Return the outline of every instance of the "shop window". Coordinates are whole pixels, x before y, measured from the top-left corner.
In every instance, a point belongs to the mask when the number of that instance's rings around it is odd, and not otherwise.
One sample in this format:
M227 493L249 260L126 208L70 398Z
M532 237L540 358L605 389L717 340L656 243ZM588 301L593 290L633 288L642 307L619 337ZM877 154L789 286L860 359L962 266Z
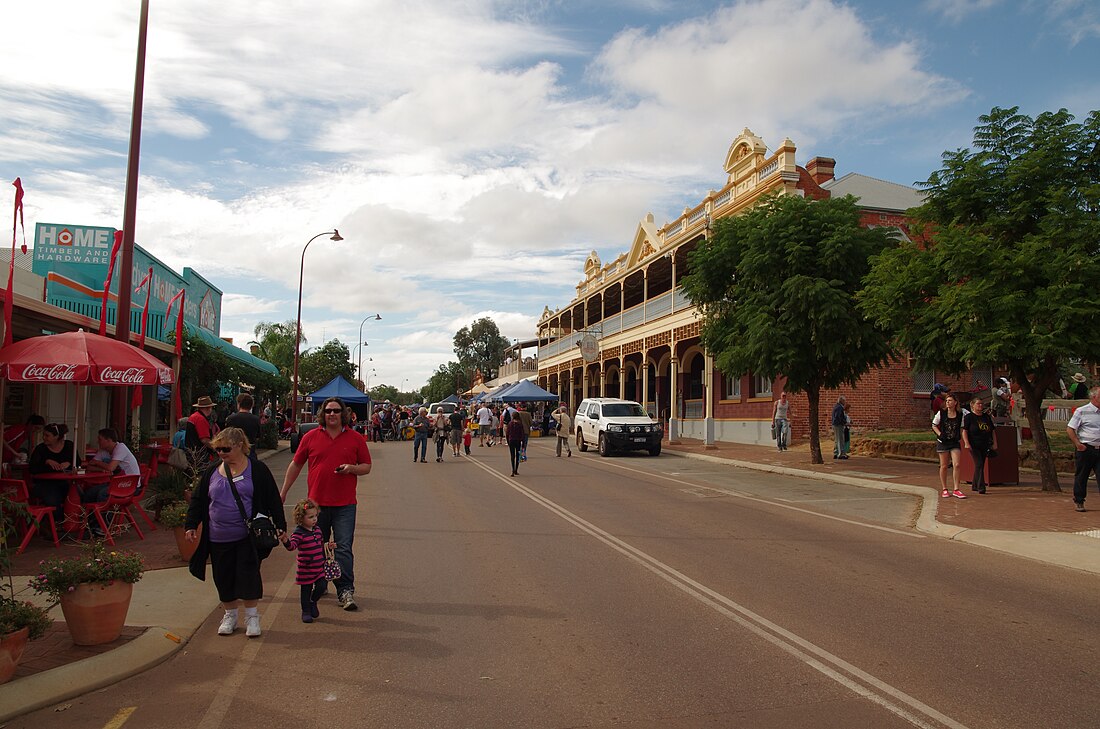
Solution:
M740 400L742 395L741 390L741 385L742 377L727 375L723 377L723 387L722 400Z

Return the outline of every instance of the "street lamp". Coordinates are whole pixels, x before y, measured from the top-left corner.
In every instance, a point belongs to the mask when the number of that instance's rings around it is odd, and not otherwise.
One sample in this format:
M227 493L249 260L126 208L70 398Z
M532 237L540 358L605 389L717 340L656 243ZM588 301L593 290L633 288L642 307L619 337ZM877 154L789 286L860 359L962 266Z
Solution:
M361 380L362 378L361 364L362 360L362 347L369 346L368 342L363 341L355 345L352 349L352 356L354 356L356 348L359 350L359 354L358 358L359 364L356 374ZM372 358L368 358L368 361L372 361Z
M332 241L339 241L344 240L335 227L333 231L327 231L316 235L307 242L302 251L301 259L296 322L295 355L294 359L293 376L292 405L295 425L299 423L299 407L297 401L299 382L298 378L300 337L301 333L301 316L302 294L304 271L304 259L306 251L311 243L318 238L329 235Z
M369 372L366 380L364 383L364 390L369 394L369 381L372 376L376 373L376 369L372 368Z
M366 345L366 342L363 342L362 335L363 325L369 320L373 320L377 321L382 319L380 313L377 313L372 316L368 316L361 322L359 332L359 341ZM358 367L357 371L361 379L362 377L362 349L360 347Z

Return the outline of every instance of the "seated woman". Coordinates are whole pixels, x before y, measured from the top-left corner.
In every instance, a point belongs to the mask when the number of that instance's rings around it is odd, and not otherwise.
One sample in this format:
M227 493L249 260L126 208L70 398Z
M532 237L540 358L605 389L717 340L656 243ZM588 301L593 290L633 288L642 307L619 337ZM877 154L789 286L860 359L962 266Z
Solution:
M74 442L65 439L68 429L65 424L51 423L43 428L43 442L34 448L30 456L28 464L28 471L32 477L31 494L46 505L55 507L55 517L59 523L64 516L64 502L69 489L69 482L63 481L33 479L35 474L65 471L79 466L80 462L74 451Z

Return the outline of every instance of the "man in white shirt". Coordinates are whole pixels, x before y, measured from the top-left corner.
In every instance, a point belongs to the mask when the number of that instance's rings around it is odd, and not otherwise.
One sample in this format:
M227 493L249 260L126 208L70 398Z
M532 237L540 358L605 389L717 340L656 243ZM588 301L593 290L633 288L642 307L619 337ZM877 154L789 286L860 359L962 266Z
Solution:
M117 432L109 427L99 430L97 438L99 449L94 460L89 461L85 466L90 470L96 470L105 471L113 474L120 468L123 475L140 475L140 466L135 456L126 445L118 440Z
M489 434L492 421L492 413L486 405L482 404L476 413L476 417L478 425L479 443L479 447L485 446L485 439Z
M1091 472L1100 487L1100 385L1089 389L1089 403L1076 409L1067 424L1067 434L1076 448L1075 459L1075 471L1073 495L1076 511L1083 512L1089 476Z

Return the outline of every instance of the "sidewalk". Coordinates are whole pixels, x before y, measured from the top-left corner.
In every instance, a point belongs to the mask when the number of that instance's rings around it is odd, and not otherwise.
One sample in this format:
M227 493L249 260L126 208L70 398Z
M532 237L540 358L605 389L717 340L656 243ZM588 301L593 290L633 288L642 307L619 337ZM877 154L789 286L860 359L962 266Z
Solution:
M1042 493L1036 473L1021 471L1021 485L989 487L990 494L963 499L940 499L937 464L854 455L847 461L833 461L827 452L824 465L811 464L807 445L778 454L773 447L723 443L708 449L701 442L686 440L676 445L665 445L665 453L750 469L912 494L924 502L916 527L924 532L1058 565L1100 574L1100 537L1100 511L1100 495L1090 500L1090 512L1074 512L1067 481L1061 494ZM0 722L116 682L157 665L182 648L218 604L209 586L194 579L179 559L171 534L160 528L141 542L125 537L121 547L142 551L150 568L136 587L123 636L109 645L88 649L73 647L63 624L56 622L51 636L29 644L14 680L0 687ZM57 551L44 541L17 562L17 566L36 564L38 560ZM262 454L265 460L287 448ZM17 576L16 585L26 584L29 578Z
M831 441L823 443L824 464L811 464L808 444L802 444L780 454L773 446L721 443L708 449L699 441L684 439L677 445L664 445L665 453L722 463L731 466L911 494L922 498L923 505L916 526L921 531L1065 567L1100 574L1100 499L1094 483L1090 483L1092 498L1085 503L1091 508L1085 513L1075 512L1072 500L1072 477L1060 476L1061 493L1042 492L1038 472L1020 470L1020 485L990 486L986 495L975 494L964 481L961 488L968 499L940 498L937 463L853 455L847 460L831 459Z
M209 584L195 579L179 556L173 533L159 525L156 531L145 531L144 541L127 534L116 540L119 548L141 553L145 559L146 570L141 580L135 584L126 626L118 640L101 646L81 647L73 645L58 605L50 611L56 622L44 638L29 642L12 680L0 686L0 722L112 684L158 665L184 646L219 603ZM39 560L53 556L75 554L79 547L65 545L56 550L50 541L35 539L24 554L12 560L14 571L29 574L12 578L18 598L45 605L44 597L34 595L27 586L32 571ZM285 443L275 450L263 452L259 458L266 460L289 448Z

